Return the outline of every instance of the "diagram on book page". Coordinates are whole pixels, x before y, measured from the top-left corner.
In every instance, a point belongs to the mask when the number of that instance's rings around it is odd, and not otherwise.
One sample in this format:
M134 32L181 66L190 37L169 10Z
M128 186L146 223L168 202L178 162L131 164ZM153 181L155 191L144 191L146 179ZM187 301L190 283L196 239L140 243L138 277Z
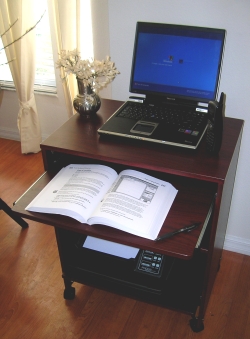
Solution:
M129 196L144 202L145 203L150 204L157 190L158 186L141 179L127 175L122 175L119 179L117 183L113 188L111 192L121 193Z

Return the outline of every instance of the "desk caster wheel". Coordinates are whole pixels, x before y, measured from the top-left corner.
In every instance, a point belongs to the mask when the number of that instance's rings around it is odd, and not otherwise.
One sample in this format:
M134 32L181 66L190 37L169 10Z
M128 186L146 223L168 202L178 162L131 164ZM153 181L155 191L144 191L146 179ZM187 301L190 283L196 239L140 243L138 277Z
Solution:
M71 287L64 290L64 299L69 300L73 300L75 297L75 288L73 287Z
M199 319L194 317L194 318L191 319L189 323L190 323L190 326L193 331L193 332L197 333L203 331L204 329L204 325L201 319L200 321Z

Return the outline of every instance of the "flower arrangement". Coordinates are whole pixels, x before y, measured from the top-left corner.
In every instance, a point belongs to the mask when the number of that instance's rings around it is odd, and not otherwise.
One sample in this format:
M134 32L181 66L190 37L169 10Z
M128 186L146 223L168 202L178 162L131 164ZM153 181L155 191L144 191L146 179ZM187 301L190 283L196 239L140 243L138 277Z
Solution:
M76 78L81 79L85 87L90 86L93 90L97 90L104 87L112 81L113 81L116 75L120 73L116 68L113 62L111 61L109 56L106 57L106 59L101 61L93 59L89 59L83 60L81 59L79 51L76 49L72 51L61 50L60 57L56 63L58 68L63 68L67 74L75 74Z

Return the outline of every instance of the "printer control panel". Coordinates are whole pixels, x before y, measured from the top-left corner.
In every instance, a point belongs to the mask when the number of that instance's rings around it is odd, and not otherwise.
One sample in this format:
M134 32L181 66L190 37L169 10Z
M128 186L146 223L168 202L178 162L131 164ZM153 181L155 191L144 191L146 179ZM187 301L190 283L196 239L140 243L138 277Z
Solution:
M140 254L139 260L138 260L135 271L152 275L160 277L162 272L163 265L164 259L164 255L155 253L147 250L142 250Z

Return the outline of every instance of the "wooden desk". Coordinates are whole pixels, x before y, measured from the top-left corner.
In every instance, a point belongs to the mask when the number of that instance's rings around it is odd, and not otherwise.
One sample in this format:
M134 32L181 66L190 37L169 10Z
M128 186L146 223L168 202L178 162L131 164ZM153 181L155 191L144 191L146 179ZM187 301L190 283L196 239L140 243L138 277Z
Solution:
M203 320L213 285L220 263L226 230L243 128L243 121L238 119L225 118L222 148L218 156L212 156L206 153L204 139L197 150L190 150L164 145L153 145L146 142L130 140L120 138L112 139L98 136L97 130L123 102L103 99L101 108L94 120L82 120L79 115L75 115L41 144L42 153L46 172L17 202L13 210L23 217L53 226L55 230L65 286L64 295L65 299L73 299L76 291L72 285L74 281L106 289L187 313L191 315L190 326L197 332L203 329ZM24 210L28 204L62 167L71 163L97 163L109 165L119 172L126 168L136 169L172 183L179 191L172 207L163 225L160 234L178 229L193 222L205 223L210 206L214 204L205 232L201 235L201 227L189 233L183 233L161 242L156 242L131 235L109 227L100 225L89 226L63 216L28 212ZM166 262L171 262L171 269L166 269L166 274L160 279L134 273L135 260L124 261L120 259L97 255L89 265L90 253L82 248L82 243L88 235L148 250L165 255Z

